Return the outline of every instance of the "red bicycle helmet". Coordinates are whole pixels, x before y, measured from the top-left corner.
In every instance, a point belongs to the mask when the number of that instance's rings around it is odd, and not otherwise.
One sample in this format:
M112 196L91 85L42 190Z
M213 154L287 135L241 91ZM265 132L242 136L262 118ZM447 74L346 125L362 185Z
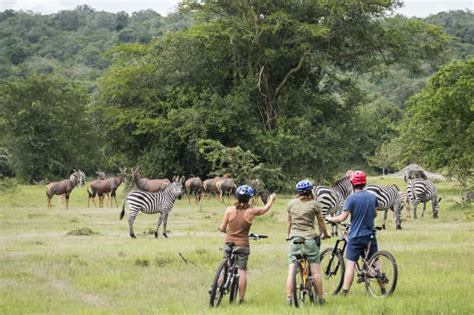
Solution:
M350 180L353 185L364 185L367 183L366 176L365 172L361 171L356 171L352 173L351 176Z

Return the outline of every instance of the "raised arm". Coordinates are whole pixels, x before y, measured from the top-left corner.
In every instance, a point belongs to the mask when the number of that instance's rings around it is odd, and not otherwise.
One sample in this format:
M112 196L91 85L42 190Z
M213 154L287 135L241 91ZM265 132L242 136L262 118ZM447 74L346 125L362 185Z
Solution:
M276 194L274 193L272 194L271 194L267 203L264 207L254 208L253 208L249 211L252 216L259 216L264 214L269 211L276 197Z

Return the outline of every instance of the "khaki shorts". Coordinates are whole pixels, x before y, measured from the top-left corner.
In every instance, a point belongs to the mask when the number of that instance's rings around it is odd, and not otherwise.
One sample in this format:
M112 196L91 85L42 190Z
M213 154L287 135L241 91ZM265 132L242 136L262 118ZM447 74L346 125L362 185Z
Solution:
M303 240L299 237L295 237L290 241L289 248L288 260L289 264L296 262L298 256L305 254L309 263L320 263L320 249L315 240L313 239L304 239L304 243L299 244L295 244L294 242Z
M248 270L247 269L247 266L248 258L250 254L250 250L249 247L245 247L235 246L233 248L233 252L236 256L236 264L238 268L244 271ZM226 244L225 243L224 250L224 258L230 258L228 254L230 251L230 246Z

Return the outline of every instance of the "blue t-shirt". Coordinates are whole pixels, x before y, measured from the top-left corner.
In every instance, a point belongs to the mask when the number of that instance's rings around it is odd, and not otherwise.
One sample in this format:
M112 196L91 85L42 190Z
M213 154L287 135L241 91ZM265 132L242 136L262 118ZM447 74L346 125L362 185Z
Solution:
M378 204L375 195L372 194L366 191L358 191L349 196L346 200L344 207L344 211L349 211L351 215L351 226L349 234L349 239L357 237L369 235L373 233L374 229L375 210Z

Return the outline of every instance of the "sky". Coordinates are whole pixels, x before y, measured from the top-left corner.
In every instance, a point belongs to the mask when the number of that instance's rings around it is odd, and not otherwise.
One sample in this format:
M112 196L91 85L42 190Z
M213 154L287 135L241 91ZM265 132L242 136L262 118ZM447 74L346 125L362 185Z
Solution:
M176 10L177 4L180 0L0 0L0 12L9 9L31 11L36 13L47 14L55 13L61 10L72 10L78 5L86 4L98 11L105 11L112 12L125 11L131 14L136 11L145 10L150 8L164 16ZM474 12L474 0L404 0L405 6L396 12L408 16L425 17L443 11L468 9Z

